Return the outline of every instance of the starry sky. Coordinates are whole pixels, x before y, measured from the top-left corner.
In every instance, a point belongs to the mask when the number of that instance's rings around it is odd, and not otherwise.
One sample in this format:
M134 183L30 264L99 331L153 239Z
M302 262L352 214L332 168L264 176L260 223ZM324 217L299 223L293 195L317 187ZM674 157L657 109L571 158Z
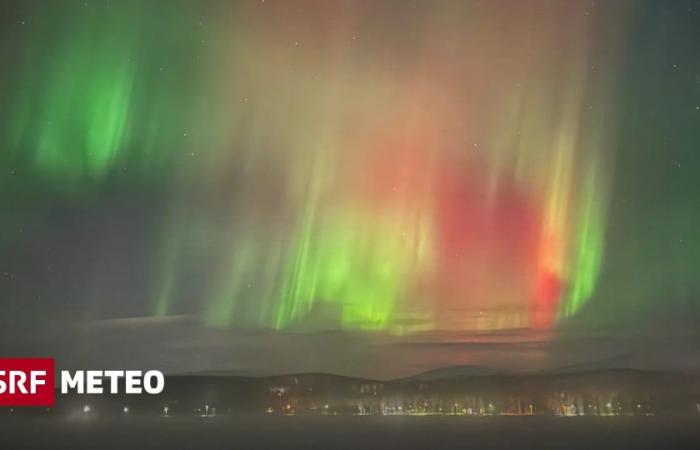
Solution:
M60 1L2 2L0 10L0 351L6 356L49 355L62 367L160 368L170 373L222 370L250 374L315 371L378 377L400 376L442 366L466 364L504 370L539 370L575 364L700 371L700 232L700 152L700 2L696 1L263 1Z

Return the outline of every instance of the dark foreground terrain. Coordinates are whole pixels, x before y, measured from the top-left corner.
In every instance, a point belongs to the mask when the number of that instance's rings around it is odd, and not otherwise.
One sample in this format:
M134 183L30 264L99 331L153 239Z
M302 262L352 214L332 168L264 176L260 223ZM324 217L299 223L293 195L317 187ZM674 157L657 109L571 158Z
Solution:
M623 448L700 449L700 417L586 417L566 418L544 417L489 417L475 418L453 417L266 417L244 416L147 418L137 416L110 419L95 417L86 418L12 417L0 417L0 449L57 448L77 450L86 449L198 449L317 449L321 450L344 449L515 449L519 448L556 449L619 449Z

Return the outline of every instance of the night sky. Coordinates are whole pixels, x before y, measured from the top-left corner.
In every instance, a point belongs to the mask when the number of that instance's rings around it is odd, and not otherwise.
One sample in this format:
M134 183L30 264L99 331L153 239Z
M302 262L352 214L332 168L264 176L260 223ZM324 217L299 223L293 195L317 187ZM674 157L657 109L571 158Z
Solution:
M171 373L221 370L252 374L316 371L382 377L405 375L441 366L468 364L502 370L540 370L576 364L678 370L700 368L700 1L256 1L232 2L146 1L5 1L0 8L0 355L56 356L59 368L159 368Z

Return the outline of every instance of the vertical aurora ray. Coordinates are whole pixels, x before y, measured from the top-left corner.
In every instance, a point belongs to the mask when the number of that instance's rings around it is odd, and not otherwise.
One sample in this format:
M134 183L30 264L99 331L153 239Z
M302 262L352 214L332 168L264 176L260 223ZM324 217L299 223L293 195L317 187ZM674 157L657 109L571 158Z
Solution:
M602 259L603 237L603 227L601 223L600 211L596 211L592 198L587 198L583 208L581 222L578 228L574 245L574 262L572 272L572 281L564 303L564 315L568 317L576 313L580 308L594 293Z

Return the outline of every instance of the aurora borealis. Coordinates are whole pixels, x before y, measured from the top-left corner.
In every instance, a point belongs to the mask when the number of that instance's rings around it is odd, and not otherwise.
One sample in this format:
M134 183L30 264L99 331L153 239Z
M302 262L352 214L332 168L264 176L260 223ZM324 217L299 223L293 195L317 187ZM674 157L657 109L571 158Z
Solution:
M14 317L30 317L45 306L60 325L136 319L157 324L186 317L208 333L263 331L278 336L333 331L394 339L449 333L500 335L527 329L553 343L569 331L644 329L667 313L670 321L700 318L697 267L699 190L693 182L700 136L699 5L688 1L665 7L657 2L454 1L438 2L291 2L267 0L232 2L16 2L0 7L3 26L0 50L0 160L3 210L0 225L4 299Z

